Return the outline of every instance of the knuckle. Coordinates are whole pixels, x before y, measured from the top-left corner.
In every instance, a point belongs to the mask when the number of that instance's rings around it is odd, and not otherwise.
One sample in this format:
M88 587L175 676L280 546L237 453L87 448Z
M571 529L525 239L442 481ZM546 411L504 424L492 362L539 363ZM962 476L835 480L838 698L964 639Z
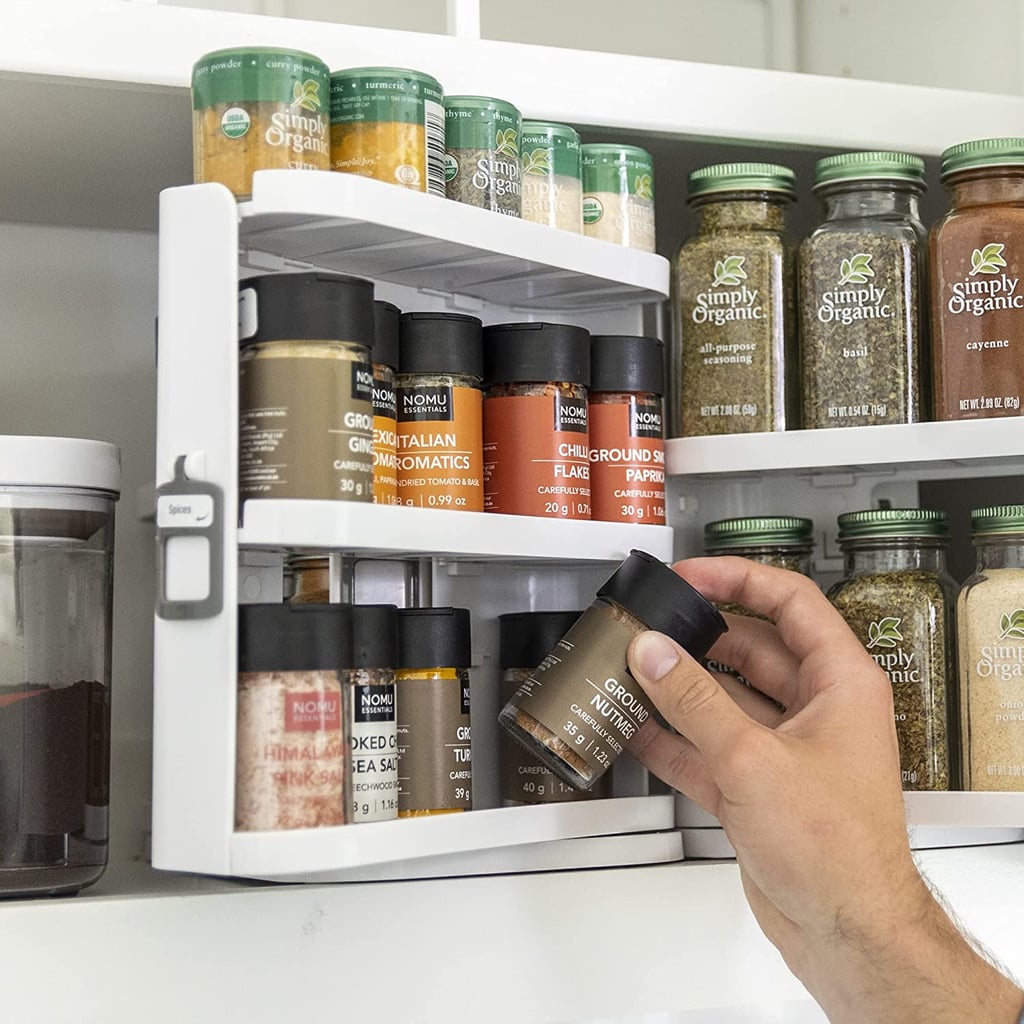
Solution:
M663 710L670 722L676 719L685 720L707 707L722 694L719 685L703 668L688 666L681 671L677 671L671 678L671 691Z

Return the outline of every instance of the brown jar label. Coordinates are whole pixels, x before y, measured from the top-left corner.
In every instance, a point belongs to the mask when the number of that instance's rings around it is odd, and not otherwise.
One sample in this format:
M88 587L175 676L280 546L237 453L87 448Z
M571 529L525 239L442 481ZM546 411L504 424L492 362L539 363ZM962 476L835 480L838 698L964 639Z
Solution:
M592 505L592 516L595 520L665 525L665 477L661 403L641 403L632 397L621 403L591 404L589 408Z
M399 781L399 816L434 811L471 809L472 780L471 735L468 674L456 669L400 670L397 674L397 722Z
M477 388L452 386L417 386L398 388L397 463L398 504L411 506L476 511L483 511L483 480L481 415L482 395Z
M367 684L357 683L347 687L349 734L351 753L351 821L356 822L390 820L396 818L398 813L398 755L396 709L396 688L394 683Z
M372 495L372 368L367 364L347 359L263 358L257 356L240 362L239 486L241 499L260 498L341 499L370 502Z
M491 512L573 519L591 519L591 495L587 408L585 399L567 399L551 394L543 395L491 397L484 400L484 509Z

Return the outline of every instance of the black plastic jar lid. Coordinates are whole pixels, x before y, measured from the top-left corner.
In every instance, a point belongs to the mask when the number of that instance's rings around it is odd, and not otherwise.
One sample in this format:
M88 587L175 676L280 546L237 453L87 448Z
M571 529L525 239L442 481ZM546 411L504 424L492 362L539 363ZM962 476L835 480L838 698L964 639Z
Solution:
M244 604L238 607L238 663L240 672L268 672L342 670L353 667L352 620L350 607L334 604L300 603Z
M589 332L577 326L540 322L494 324L484 328L484 385L517 382L568 382L589 387L591 377Z
M437 312L408 312L402 314L400 320L400 346L398 368L401 374L420 373L462 374L479 378L483 376L482 335L482 320L471 315Z
M392 668L398 663L398 608L393 605L351 605L353 648L352 667L369 669Z
M262 342L284 340L344 341L363 345L372 351L374 342L373 282L351 276L322 272L304 272L266 275L248 278L240 282L240 342L242 346ZM251 311L246 309L246 292L251 289L255 296Z
M613 574L597 591L597 596L615 601L652 629L665 633L677 642L694 658L702 658L728 627L718 610L706 599L668 566L648 553L634 549Z
M401 313L399 307L392 303L382 300L374 300L374 343L372 353L373 362L395 369L398 365L399 355L399 320Z
M471 661L470 611L464 608L442 607L402 609L398 610L399 632L399 654L397 667L401 669L448 668L469 668Z
M514 668L532 669L537 667L552 650L583 612L578 611L540 611L507 613L498 616L499 630L499 667L503 669Z
M590 391L595 392L639 392L664 395L664 346L661 340L653 337L612 335L593 335L591 339L591 376Z

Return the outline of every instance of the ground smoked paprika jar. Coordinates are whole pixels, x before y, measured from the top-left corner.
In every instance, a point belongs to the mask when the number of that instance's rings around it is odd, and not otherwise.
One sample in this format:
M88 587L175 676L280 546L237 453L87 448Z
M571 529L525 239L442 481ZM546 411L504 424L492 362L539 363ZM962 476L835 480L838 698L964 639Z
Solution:
M397 415L395 379L399 355L399 308L393 304L382 300L374 300L375 337L372 357L373 379L373 502L379 504L398 505L397 478Z
M663 422L664 354L662 341L653 337L600 335L591 337L591 381L588 403L590 442L592 518L596 520L665 525L665 484Z
M398 501L400 505L482 512L484 506L481 408L482 396L480 385L483 369L481 333L482 322L475 317L453 313L413 312L401 315L399 369L396 380L398 468Z
M721 615L707 600L666 565L645 552L634 550L597 592L596 600L553 648L500 712L499 723L565 782L578 789L591 790L652 714L653 706L628 671L626 656L630 641L643 630L654 629L669 635L695 658L701 659L727 627Z
M1024 385L1024 288L1021 284L1024 261L1024 138L999 138L962 143L942 153L941 176L950 196L951 210L932 226L930 240L931 302L935 418L942 421L1019 415Z
M485 511L568 519L591 519L591 501L587 391L590 380L590 336L583 327L537 322L493 325L484 329L485 396L484 401L484 467Z

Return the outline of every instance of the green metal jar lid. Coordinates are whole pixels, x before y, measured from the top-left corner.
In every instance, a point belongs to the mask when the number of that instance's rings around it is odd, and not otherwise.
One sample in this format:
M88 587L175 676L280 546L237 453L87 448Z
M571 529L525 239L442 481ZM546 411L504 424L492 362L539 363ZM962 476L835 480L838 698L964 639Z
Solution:
M690 173L687 180L688 199L718 192L767 191L779 193L789 198L796 198L795 175L791 168L767 163L726 163L699 168Z
M499 98L473 95L452 95L445 97L444 104L447 111L463 109L473 110L496 111L519 120L521 117L520 112L514 104Z
M331 73L332 82L336 80L378 78L387 78L413 81L434 86L438 91L442 91L442 87L437 79L426 73L412 69L397 67L357 67L340 69Z
M579 143L579 134L575 129L568 125L558 123L528 120L523 120L522 125L522 134L524 139L528 136L533 136L551 138L560 138Z
M209 52L203 55L195 62L195 67L216 59L231 57L277 55L284 57L293 58L324 63L319 57L306 51L296 50L287 48L260 46L244 46L238 47L221 49Z
M1012 532L1024 532L1024 504L993 506L972 510L971 517L972 530L977 534Z
M581 146L584 162L615 162L632 160L652 163L652 158L650 153L639 147L625 144L603 143L588 143Z
M925 187L924 175L925 165L922 158L908 153L880 151L868 151L838 154L818 160L815 166L815 182L813 190L835 182L857 180L897 180Z
M839 533L838 538L840 542L851 539L885 537L938 537L943 538L948 537L947 516L944 511L917 508L899 509L888 508L844 513L838 516Z
M710 522L704 528L704 549L734 548L767 545L813 545L813 521L807 518L784 516L734 518Z
M941 169L940 176L942 180L953 174L972 169L996 166L1024 166L1024 137L1003 137L965 142L948 148L941 154Z

